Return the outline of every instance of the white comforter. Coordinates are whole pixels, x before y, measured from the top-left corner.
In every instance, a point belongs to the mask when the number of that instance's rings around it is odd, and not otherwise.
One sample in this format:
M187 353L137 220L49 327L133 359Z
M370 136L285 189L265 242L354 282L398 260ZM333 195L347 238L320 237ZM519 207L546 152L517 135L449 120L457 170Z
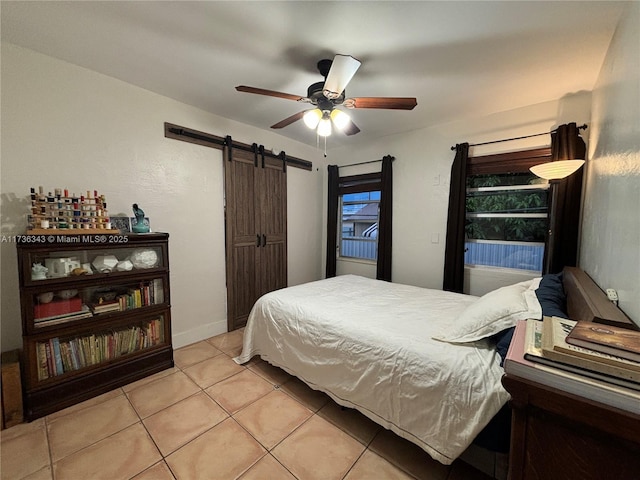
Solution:
M313 388L326 392L338 403L358 410L376 422L418 445L443 464L449 464L466 449L478 433L508 400L509 396L500 383L503 372L497 352L484 341L456 346L430 338L455 320L477 297L378 281L352 275L346 275L271 292L259 299L250 314L244 335L243 352L234 360L243 364L256 355L296 376Z

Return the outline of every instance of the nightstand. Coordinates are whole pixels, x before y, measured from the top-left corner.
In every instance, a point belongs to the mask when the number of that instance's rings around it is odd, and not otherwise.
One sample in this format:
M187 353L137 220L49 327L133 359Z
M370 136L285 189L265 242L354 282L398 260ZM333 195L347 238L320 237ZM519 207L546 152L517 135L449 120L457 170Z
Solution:
M512 423L509 474L511 480L529 479L560 480L601 480L605 479L628 480L640 478L640 416L636 414L510 374L506 374L501 381L511 395Z

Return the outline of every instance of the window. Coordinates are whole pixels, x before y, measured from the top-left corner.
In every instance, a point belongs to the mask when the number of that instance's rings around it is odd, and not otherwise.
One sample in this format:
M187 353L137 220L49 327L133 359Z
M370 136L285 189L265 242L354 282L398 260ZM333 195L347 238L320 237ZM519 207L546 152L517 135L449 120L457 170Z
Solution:
M546 236L549 229L549 184L531 173L525 165L517 165L520 161L525 162L530 155L535 159L527 163L541 163L538 156L543 153L537 151L517 152L492 156L470 158L466 181L465 250L464 265L514 269L540 274L543 269Z
M326 278L335 277L338 256L348 261L355 258L370 263L376 263L376 278L380 280L391 281L392 253L392 211L393 183L392 164L394 157L387 155L382 158L382 167L380 172L346 176L339 176L339 167L335 165L328 165L328 178ZM374 252L352 252L350 244L362 246L374 246ZM349 166L379 162L375 161L348 165Z
M377 257L377 244L379 212L380 191L365 192L345 194L340 196L339 223L341 227L341 235L339 245L339 257L355 258L375 261Z

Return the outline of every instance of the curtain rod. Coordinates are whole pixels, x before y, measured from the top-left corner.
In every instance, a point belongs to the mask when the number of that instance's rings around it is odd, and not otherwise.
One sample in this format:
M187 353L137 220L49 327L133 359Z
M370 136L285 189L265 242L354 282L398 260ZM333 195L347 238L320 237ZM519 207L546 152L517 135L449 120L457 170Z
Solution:
M545 132L534 134L523 136L504 139L491 141L480 143L473 144L469 144L470 147L474 146L478 146L490 144L503 142L539 136L555 133L558 130L556 129L549 132ZM588 128L586 123L582 125L577 127L579 131ZM451 146L451 150L454 151L456 150L456 146Z
M381 162L386 158L389 158L393 161L395 161L395 157L391 156L392 155L387 155L381 159L356 163L344 165L340 165L337 167L342 168L354 166L368 164L374 163Z

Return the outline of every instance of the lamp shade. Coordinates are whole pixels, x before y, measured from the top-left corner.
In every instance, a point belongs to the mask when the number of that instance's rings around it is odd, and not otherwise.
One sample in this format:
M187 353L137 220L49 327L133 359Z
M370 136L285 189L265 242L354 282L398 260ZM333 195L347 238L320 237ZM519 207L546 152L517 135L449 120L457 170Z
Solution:
M331 135L332 132L331 121L328 115L324 115L322 119L319 121L317 129L317 133L319 136L323 136L325 137Z
M351 119L350 119L349 115L342 111L337 109L331 111L330 117L334 124L338 129L343 130L349 123Z
M530 168L530 171L537 176L547 180L557 180L564 179L578 170L585 162L584 160L563 160L559 161L553 161L537 165Z
M322 111L317 108L316 109L310 110L305 113L303 117L303 120L306 126L311 129L315 129L319 122L322 117Z

